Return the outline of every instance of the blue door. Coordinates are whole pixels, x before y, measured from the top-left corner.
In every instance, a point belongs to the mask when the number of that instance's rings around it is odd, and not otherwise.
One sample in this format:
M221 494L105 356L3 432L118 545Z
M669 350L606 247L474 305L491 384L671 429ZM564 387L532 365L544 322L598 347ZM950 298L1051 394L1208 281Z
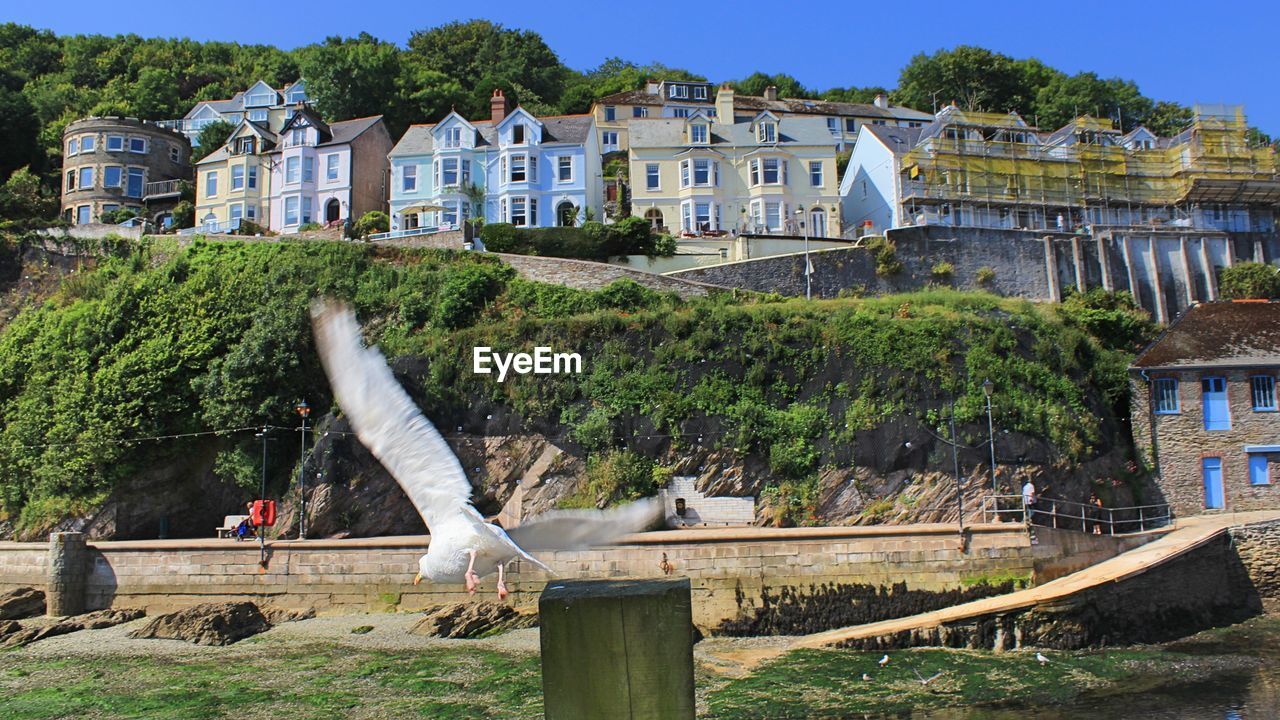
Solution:
M1205 504L1205 509L1220 509L1224 507L1224 497L1222 479L1221 459L1216 457L1207 457L1202 459L1202 471L1204 488Z
M1202 379L1204 429L1209 431L1230 429L1230 421L1225 383L1225 379L1221 377L1207 377Z

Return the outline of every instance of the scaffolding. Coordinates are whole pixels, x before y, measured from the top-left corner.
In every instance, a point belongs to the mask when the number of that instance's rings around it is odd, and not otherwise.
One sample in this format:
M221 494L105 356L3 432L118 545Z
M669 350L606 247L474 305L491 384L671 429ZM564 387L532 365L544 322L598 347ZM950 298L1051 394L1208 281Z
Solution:
M1250 147L1244 112L1241 106L1197 105L1191 126L1173 138L1142 141L1133 133L1124 136L1111 120L1084 115L1056 132L1043 136L1017 115L970 112L947 107L902 160L902 196L907 218L924 211L932 214L927 221L1007 227L1075 227L1098 224L1129 225L1175 224L1191 226L1194 212L1244 212L1247 224L1255 216L1274 227L1275 208L1280 202L1280 179L1273 147ZM969 218L952 215L968 212Z

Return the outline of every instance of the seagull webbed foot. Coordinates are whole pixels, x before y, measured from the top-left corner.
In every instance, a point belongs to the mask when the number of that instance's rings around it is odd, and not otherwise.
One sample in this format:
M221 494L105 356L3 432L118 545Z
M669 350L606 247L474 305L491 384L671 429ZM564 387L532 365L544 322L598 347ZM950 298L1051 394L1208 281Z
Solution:
M467 592L473 595L475 594L479 585L479 577L472 571L468 571L465 576L465 581Z

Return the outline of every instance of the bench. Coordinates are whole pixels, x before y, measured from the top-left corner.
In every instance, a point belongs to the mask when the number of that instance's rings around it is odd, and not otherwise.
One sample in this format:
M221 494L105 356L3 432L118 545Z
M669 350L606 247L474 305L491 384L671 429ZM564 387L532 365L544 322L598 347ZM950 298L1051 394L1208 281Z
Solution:
M229 515L224 517L223 526L216 528L217 538L225 538L234 537L236 529L243 521L247 520L251 516L245 515Z

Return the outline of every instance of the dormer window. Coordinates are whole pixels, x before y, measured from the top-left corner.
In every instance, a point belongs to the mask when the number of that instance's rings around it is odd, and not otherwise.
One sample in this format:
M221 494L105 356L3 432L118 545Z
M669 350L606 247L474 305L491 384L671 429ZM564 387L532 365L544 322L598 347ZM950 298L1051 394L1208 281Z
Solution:
M266 122L268 119L268 110L264 108L260 109L253 109L248 112L248 120L255 122Z
M275 99L274 93L270 92L260 91L245 97L245 107L250 107L269 106L273 104Z
M693 98L699 100L707 100L707 88L704 86L695 86L693 89Z
M243 137L236 139L234 147L234 153L242 155L251 154L254 152L254 137Z
M526 130L524 125L518 123L512 126L512 143L516 145L523 145L527 143Z
M648 108L644 106L634 106L632 109L632 113L633 117L638 118L643 118L648 116Z
M701 123L694 123L689 126L690 144L707 144L709 140L709 130L708 125Z
M300 145L305 145L307 137L305 128L295 128L291 130L290 139L290 144L295 146Z
M457 148L461 146L461 135L462 129L459 127L446 128L444 135L444 140L443 144L445 148Z
M673 85L670 90L669 97L676 98L688 98L688 86L684 85Z
M777 130L776 123L770 122L762 122L757 125L757 140L761 143L775 143L777 140Z

